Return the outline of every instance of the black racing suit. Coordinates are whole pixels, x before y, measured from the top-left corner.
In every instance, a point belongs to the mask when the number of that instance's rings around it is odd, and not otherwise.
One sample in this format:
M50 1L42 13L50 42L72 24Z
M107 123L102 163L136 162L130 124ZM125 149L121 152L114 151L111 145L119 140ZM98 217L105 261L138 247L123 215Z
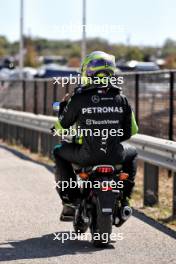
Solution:
M59 116L60 125L65 129L67 129L71 126L76 123L78 129L83 129L88 132L83 133L82 144L70 143L63 142L62 146L54 148L54 154L56 162L57 173L56 174L56 181L68 181L71 179L76 182L76 175L75 175L71 164L74 163L84 166L103 164L110 164L114 165L119 163L123 165L123 171L129 173L129 178L124 187L124 194L130 197L134 184L134 180L136 172L136 149L128 144L122 142L130 138L132 134L132 122L136 122L132 118L132 111L130 106L126 97L120 93L119 89L109 86L109 88L105 89L101 87L92 88L87 90L83 88L76 89L74 94L68 102L63 102L60 109ZM61 197L62 198L66 196L73 201L77 194L77 189L69 189L62 193L57 189Z

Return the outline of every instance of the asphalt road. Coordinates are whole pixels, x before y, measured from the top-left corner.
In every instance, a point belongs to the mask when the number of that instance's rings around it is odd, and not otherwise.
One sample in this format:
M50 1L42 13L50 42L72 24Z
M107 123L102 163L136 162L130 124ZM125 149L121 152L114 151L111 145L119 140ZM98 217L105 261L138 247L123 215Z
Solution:
M98 249L94 248L89 240L83 240L79 239L75 241L70 239L66 240L63 244L61 240L57 240L53 233L57 234L59 238L64 238L73 231L71 223L60 222L59 217L61 209L61 204L57 195L53 187L53 182L54 178L49 169L44 166L18 156L0 146L0 260L3 263L32 263L71 264L78 263L91 264L97 263L106 264L114 263L127 264L176 263L176 241L172 235L156 225L152 225L150 221L147 223L137 217L133 217L125 224L120 229L114 228L112 232L116 234L116 242L106 249Z

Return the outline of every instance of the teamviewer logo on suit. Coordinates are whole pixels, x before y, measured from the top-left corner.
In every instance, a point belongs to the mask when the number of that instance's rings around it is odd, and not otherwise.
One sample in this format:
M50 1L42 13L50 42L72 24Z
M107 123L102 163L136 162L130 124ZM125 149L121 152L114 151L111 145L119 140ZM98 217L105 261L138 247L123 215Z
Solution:
M93 122L89 119L86 120L86 125L91 125L92 123Z
M100 97L97 95L93 95L91 98L92 102L95 103L99 103L100 101Z

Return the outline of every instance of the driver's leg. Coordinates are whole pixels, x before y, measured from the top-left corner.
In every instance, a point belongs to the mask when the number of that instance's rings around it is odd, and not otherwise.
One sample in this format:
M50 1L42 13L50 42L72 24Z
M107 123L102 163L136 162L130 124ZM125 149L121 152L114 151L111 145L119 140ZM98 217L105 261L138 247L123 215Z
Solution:
M55 178L57 185L56 184L56 189L62 201L63 205L63 209L60 218L60 220L64 221L73 220L74 212L74 208L73 204L77 199L79 196L79 190L77 186L77 181L76 176L73 170L71 163L79 163L79 161L78 152L80 147L78 145L74 144L65 143L62 145L57 145L55 148L53 153L55 158L56 167ZM73 187L75 188L70 188Z
M131 198L131 196L135 183L135 177L137 169L137 152L135 147L130 145L131 144L123 143L122 143L124 150L124 159L122 164L123 166L123 171L129 174L128 180L124 181L124 200L125 202L127 198Z
M74 187L76 185L77 181L76 176L73 170L71 162L72 163L79 163L79 159L77 153L79 149L79 146L75 144L64 143L63 145L57 145L55 148L53 153L55 158L56 168L55 179L57 184L56 189L60 196L62 200L67 201L73 202L77 197L78 192L78 188Z

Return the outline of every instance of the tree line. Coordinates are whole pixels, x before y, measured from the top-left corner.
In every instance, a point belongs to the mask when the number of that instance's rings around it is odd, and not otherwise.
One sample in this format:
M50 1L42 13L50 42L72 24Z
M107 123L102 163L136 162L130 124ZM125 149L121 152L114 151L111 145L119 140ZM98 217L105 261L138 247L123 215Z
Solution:
M111 53L115 56L117 60L127 61L131 60L148 61L154 60L160 58L164 59L166 62L165 66L168 68L176 68L176 41L171 39L166 39L162 46L158 47L151 46L147 46L127 45L122 43L114 44L108 42L107 40L99 38L88 38L87 41L87 51L88 53L95 50L102 50L106 52ZM40 56L53 55L59 55L65 57L70 63L77 64L80 62L81 52L81 41L61 40L51 40L44 38L33 38L24 36L24 46L26 51L25 60L25 64L29 66L37 66L38 62L36 58ZM10 42L5 36L0 36L0 58L6 56L14 56L18 54L19 46L19 41Z

